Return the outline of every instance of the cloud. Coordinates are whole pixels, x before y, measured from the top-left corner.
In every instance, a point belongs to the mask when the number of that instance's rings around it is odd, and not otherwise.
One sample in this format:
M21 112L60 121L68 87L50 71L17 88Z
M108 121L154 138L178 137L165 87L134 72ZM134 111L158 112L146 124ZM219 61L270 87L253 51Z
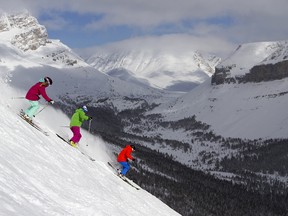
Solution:
M129 29L130 37L135 36L145 36L148 41L149 36L165 41L163 36L167 34L167 38L178 40L183 40L184 35L190 38L189 42L203 47L202 49L209 50L215 48L217 52L223 52L229 49L233 45L247 42L281 40L287 39L288 31L285 27L288 16L287 10L288 4L288 0L244 0L240 1L222 0L214 1L210 0L153 0L153 2L144 0L111 0L107 1L93 0L70 1L64 0L51 1L37 0L13 0L1 2L1 9L6 10L25 8L43 24L49 29L56 30L74 29L77 35L76 31L97 32L98 36L104 31L102 38L107 37L107 32L112 29L114 35L109 37L110 41L117 40L117 34L114 29ZM44 14L53 14L53 16L43 19ZM67 13L73 14L76 16L67 16ZM82 23L77 22L82 19L86 21ZM179 39L175 38L179 35Z
M222 0L215 1L203 0L177 0L153 0L153 3L143 0L138 1L130 0L117 0L103 1L91 0L73 1L59 0L55 1L37 0L11 0L0 4L2 9L20 8L24 7L33 13L33 15L38 15L51 11L60 11L58 12L72 11L81 14L102 14L104 19L99 22L108 25L132 25L140 27L155 26L170 23L179 23L185 20L205 20L209 18L214 18L228 15L237 17L243 17L248 16L252 18L250 21L261 21L255 16L250 16L254 14L265 16L276 16L274 17L288 16L286 11L288 4L287 0L256 0L252 1L244 0L240 1Z
M130 38L122 41L111 43L107 45L92 47L86 49L82 49L81 52L84 56L88 56L93 54L94 50L102 50L100 49L110 50L111 52L119 50L126 51L130 51L132 50L137 51L142 50L142 51L170 53L176 55L185 55L188 53L193 53L194 51L198 51L206 53L214 54L221 57L226 57L227 53L231 52L235 47L236 45L225 40L211 36L203 37L199 37L187 34L166 34L168 35L156 36L147 36Z

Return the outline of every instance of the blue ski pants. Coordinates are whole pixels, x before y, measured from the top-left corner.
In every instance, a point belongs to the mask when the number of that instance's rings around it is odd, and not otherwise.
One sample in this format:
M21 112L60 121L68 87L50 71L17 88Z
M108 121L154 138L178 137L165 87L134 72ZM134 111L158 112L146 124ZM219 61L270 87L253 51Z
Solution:
M121 173L122 175L123 173L124 177L130 168L130 166L128 162L118 162L122 165L122 169Z
M30 119L32 119L34 115L40 107L39 102L37 101L30 101L29 99L30 106L26 111L25 109L25 114L29 116Z

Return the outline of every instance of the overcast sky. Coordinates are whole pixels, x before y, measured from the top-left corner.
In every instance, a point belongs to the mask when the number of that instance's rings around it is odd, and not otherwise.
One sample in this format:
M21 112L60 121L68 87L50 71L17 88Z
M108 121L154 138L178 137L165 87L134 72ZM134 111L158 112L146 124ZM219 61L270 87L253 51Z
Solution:
M124 40L127 46L130 40L134 46L167 46L178 49L191 48L214 53L220 55L224 55L236 48L238 44L253 42L287 40L288 36L287 18L288 0L177 0L97 0L13 0L7 1L1 0L1 9L6 12L13 12L26 9L43 25L47 28L50 39L59 39L65 44L72 48L84 48L108 44Z

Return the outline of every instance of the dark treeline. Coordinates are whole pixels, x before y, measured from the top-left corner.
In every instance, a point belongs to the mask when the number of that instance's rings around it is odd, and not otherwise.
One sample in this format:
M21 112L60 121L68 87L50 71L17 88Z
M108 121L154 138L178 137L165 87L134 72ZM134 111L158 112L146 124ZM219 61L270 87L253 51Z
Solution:
M265 141L263 145L251 145L251 147L244 148L246 147L243 144L241 150L237 156L229 158L225 158L221 163L224 169L230 171L245 170L249 170L255 172L259 172L273 174L276 172L283 176L288 174L288 140L284 139L273 139L275 140L270 139Z

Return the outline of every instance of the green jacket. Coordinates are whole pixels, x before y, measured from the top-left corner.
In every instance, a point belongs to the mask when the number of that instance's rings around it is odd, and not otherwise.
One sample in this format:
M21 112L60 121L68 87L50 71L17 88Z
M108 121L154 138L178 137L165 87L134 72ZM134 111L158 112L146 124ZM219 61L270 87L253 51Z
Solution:
M89 119L89 118L85 113L82 108L79 108L78 110L77 108L71 119L70 123L70 127L76 126L81 127L81 126L84 121Z

